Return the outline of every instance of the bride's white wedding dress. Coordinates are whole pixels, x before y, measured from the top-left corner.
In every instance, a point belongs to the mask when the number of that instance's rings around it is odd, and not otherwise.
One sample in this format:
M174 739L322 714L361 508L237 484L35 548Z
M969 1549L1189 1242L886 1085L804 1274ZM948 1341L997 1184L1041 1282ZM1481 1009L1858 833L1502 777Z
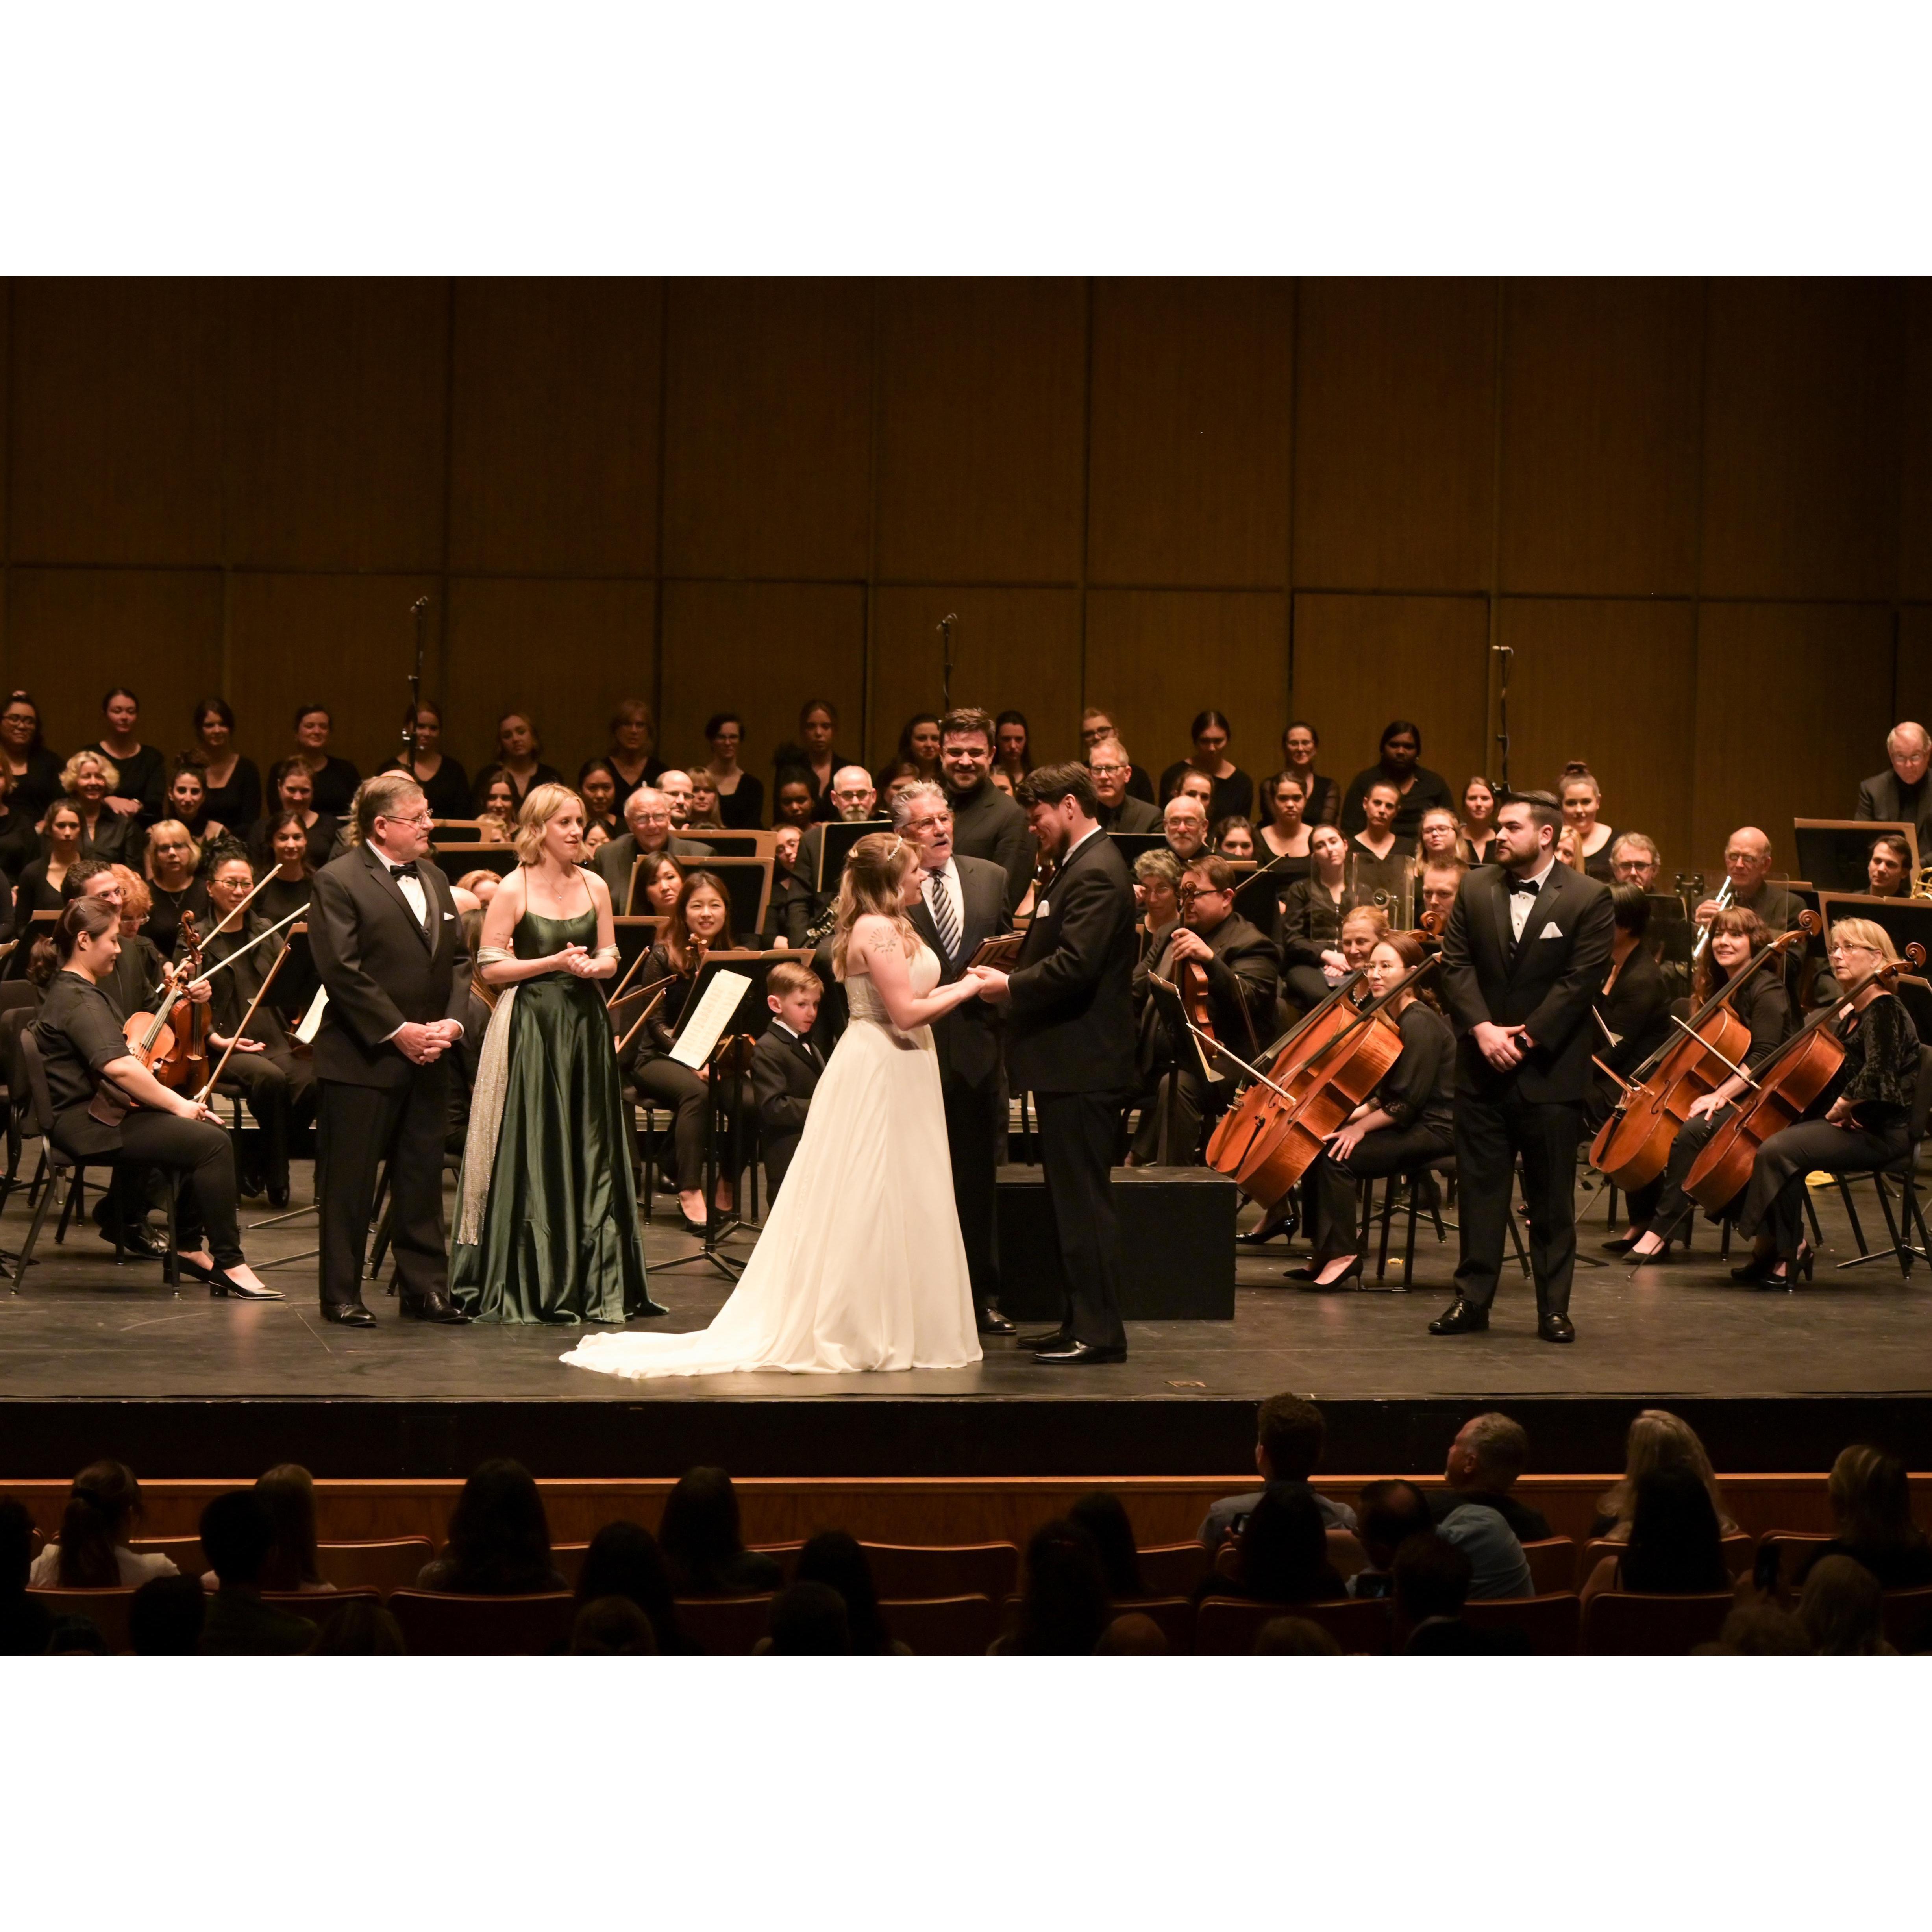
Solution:
M869 976L860 974L845 982L850 1017L814 1094L800 1144L745 1274L709 1328L684 1334L628 1333L588 1335L561 1360L569 1365L634 1378L764 1370L824 1373L962 1366L981 1360L968 1273L954 1201L938 1067L929 1028L903 1033L892 1025ZM909 963L912 992L928 995L941 976L938 958L922 944Z

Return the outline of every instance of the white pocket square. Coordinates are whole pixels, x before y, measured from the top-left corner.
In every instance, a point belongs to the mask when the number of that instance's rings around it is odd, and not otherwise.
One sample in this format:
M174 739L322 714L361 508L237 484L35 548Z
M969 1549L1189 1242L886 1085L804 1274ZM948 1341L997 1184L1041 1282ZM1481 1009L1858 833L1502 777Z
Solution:
M1038 902L1035 910L1036 916L1045 916L1050 913L1050 905L1048 901L1042 899Z
M446 922L453 921L457 916L452 913L446 912L442 916Z
M1539 937L1540 940L1560 939L1564 936L1554 921L1547 922Z

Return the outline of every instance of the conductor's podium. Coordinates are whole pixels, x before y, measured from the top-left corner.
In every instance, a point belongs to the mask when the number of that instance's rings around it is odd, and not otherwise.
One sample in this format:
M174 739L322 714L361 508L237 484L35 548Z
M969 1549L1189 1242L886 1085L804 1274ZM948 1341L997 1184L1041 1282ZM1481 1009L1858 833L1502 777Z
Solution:
M1234 1311L1236 1210L1240 1196L1232 1180L1206 1168L1115 1168L1112 1190L1120 1222L1124 1270L1122 1316L1127 1320L1232 1320ZM1002 1311L1018 1322L1057 1321L1064 1310L1064 1280L1041 1168L1011 1165L1000 1169L997 1196Z

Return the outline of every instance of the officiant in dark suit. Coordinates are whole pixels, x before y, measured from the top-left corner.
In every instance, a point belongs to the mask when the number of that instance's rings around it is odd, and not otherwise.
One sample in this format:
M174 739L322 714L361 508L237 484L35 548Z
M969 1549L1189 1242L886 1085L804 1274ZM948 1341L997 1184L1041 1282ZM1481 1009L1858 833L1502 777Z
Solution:
M1137 952L1132 874L1098 821L1099 798L1084 765L1064 764L1038 767L1022 781L1018 793L1041 851L1057 867L1038 894L1034 916L1011 975L988 974L981 996L1009 1006L1007 1061L1012 1084L1032 1091L1040 1130L1042 1166L1068 1290L1060 1328L1036 1340L1035 1360L1055 1365L1124 1361L1126 1342L1120 1314L1121 1254L1110 1171L1120 1113L1135 1087L1135 1027L1130 982Z
M320 1085L317 1178L322 1246L320 1287L324 1318L352 1326L373 1325L359 1288L379 1164L387 1158L392 1234L401 1314L407 1318L455 1324L465 1320L448 1297L442 1166L448 1111L447 1053L463 1034L471 962L447 879L426 857L432 823L422 789L405 774L384 773L360 788L356 811L362 843L316 874L308 918L311 953L328 1001L314 1044L314 1068Z
M1615 920L1610 888L1558 862L1556 849L1562 811L1550 793L1514 793L1498 811L1494 850L1498 862L1472 871L1460 887L1442 941L1441 988L1459 1038L1454 1130L1459 1174L1461 1253L1454 1303L1430 1327L1431 1334L1453 1335L1486 1329L1502 1266L1515 1163L1521 1157L1541 1340L1565 1344L1575 1338L1568 1311L1575 1255L1574 1202L1576 1155L1593 1077L1593 1009L1612 958Z
M1015 1326L1000 1310L996 1184L1006 1140L1008 1100L1001 1056L998 1010L981 1000L969 1000L932 1024L939 1064L956 1203L967 1255L978 1330L982 1334L1011 1335ZM952 806L943 787L923 781L904 788L892 804L893 827L921 850L922 898L908 914L911 924L940 960L943 985L958 980L983 940L1012 931L1008 879L1000 863L955 854Z

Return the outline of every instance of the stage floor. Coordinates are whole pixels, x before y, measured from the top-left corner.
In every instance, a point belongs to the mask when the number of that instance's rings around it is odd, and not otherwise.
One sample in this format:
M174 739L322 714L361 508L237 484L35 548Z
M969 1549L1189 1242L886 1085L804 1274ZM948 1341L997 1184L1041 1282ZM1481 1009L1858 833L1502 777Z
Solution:
M1512 1264L1487 1335L1439 1340L1425 1330L1448 1298L1455 1250L1420 1226L1415 1292L1310 1294L1282 1280L1300 1250L1241 1249L1234 1322L1130 1324L1129 1362L1086 1370L1051 1370L999 1340L974 1369L886 1376L748 1375L637 1383L563 1367L572 1329L428 1327L399 1321L380 1286L367 1295L380 1325L358 1331L323 1324L316 1311L314 1260L264 1268L290 1300L261 1306L217 1301L191 1284L173 1300L151 1262L116 1266L90 1224L56 1246L50 1222L24 1288L0 1297L0 1468L14 1475L63 1474L119 1441L137 1466L174 1474L238 1473L267 1432L296 1432L318 1474L462 1474L480 1454L516 1453L547 1474L659 1474L713 1458L746 1474L1176 1473L1242 1468L1250 1458L1253 1402L1283 1388L1314 1396L1331 1416L1331 1467L1430 1467L1456 1421L1480 1405L1507 1404L1546 1438L1542 1467L1612 1468L1632 1408L1659 1402L1702 1417L1724 1467L1806 1468L1843 1444L1862 1418L1924 1462L1932 1449L1932 1360L1924 1317L1932 1268L1903 1282L1891 1259L1841 1273L1831 1264L1856 1252L1834 1193L1815 1195L1828 1243L1815 1281L1787 1295L1732 1285L1706 1224L1693 1258L1636 1275L1619 1261L1580 1269L1572 1307L1579 1342L1557 1348L1534 1338L1533 1292ZM665 1267L698 1251L663 1200L646 1241L655 1292L674 1312L642 1329L701 1327L723 1300L728 1285L707 1266ZM314 1244L310 1216L244 1235L258 1268ZM0 1216L0 1246L15 1250L26 1226L23 1190ZM1585 1254L1604 1238L1600 1196L1581 1197ZM307 1201L310 1172L296 1168L296 1204Z

